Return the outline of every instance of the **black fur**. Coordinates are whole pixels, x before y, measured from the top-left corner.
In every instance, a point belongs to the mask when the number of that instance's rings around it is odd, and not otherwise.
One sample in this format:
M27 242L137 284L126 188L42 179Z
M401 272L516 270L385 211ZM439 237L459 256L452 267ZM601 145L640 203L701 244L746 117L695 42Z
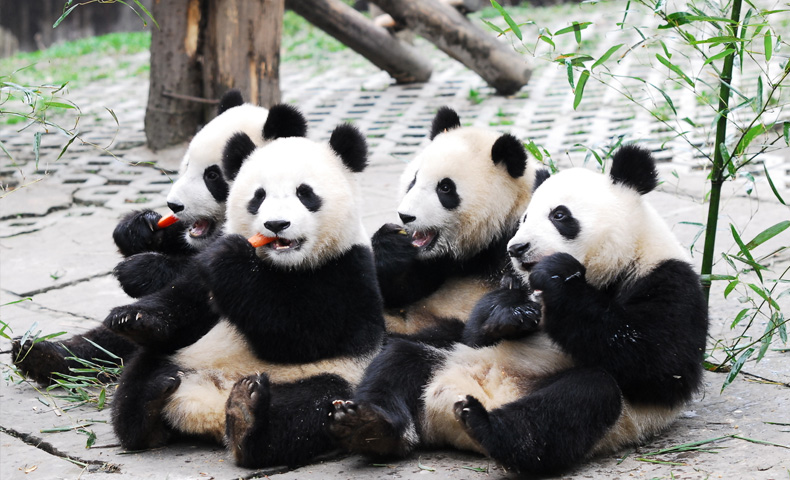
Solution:
M217 115L219 115L231 108L242 105L244 102L243 97L240 91L236 89L232 89L225 92L221 98L218 104L217 111Z
M152 294L169 285L184 271L189 262L190 255L166 254L155 252L145 252L128 257L117 264L113 270L113 274L118 280L126 294L134 298L141 298L146 295Z
M533 186L533 192L548 179L551 175L550 171L546 169L537 169L535 175L535 180Z
M432 122L429 139L432 140L439 134L444 132L461 126L460 119L456 112L451 108L443 105L437 112Z
M658 184L658 174L655 167L655 162L648 150L634 145L627 145L620 147L613 157L610 170L610 174L612 181L616 184L622 184L637 191L641 194L646 194L653 190Z
M332 149L341 159L346 167L353 172L358 173L364 171L368 164L367 154L368 154L366 141L364 135L354 126L350 124L341 124L335 128L330 137L329 144Z
M210 292L199 272L193 256L183 273L168 286L131 304L113 308L104 321L104 325L111 330L152 351L170 353L178 349L191 344L208 332L220 319L209 303Z
M527 164L527 152L522 142L512 135L508 134L504 134L496 140L492 147L491 153L493 162L497 165L504 162L508 172L513 178L518 178L522 176L526 170Z
M222 162L222 169L226 179L230 182L234 180L245 159L256 149L256 145L249 136L241 132L238 132L228 139L223 151Z
M461 203L461 199L458 193L455 183L450 178L443 178L437 185L436 192L440 202L443 207L448 210L452 210L458 207Z
M262 188L258 188L254 193L253 198L249 200L247 207L247 211L252 215L256 215L262 203L266 197L266 191Z
M322 198L316 194L312 188L308 185L302 183L297 189L296 193L297 197L307 210L314 213L319 211L323 203Z
M544 474L557 474L582 461L597 442L617 420L622 410L622 401L616 381L604 369L579 367L565 371L542 380L530 394L516 401L489 412L474 397L468 396L454 405L455 415L473 439L477 440L492 457L506 467L521 472Z
M256 355L265 360L287 363L303 363L344 355L360 355L376 347L383 332L383 317L381 313L381 298L375 280L371 252L363 246L355 246L345 253L318 268L306 270L278 269L260 259L248 241L239 235L229 235L214 243L207 252L200 255L203 275L213 293L216 306L247 338ZM348 300L351 293L353 301Z
M208 190L217 203L223 203L226 201L229 191L229 185L223 176L221 168L217 165L211 165L204 170L203 177L204 182Z
M559 205L553 209L549 214L549 219L560 235L569 240L575 239L581 231L581 227L577 219L573 217L572 213L568 208L563 205Z
M264 125L262 134L264 139L271 140L287 137L305 137L307 133L307 122L305 118L296 107L286 104L278 104L271 107Z
M195 254L195 249L188 244L184 238L185 231L188 226L178 222L164 229L158 228L157 223L161 215L151 210L143 210L127 213L113 230L113 238L121 254L126 257L143 252L157 252L167 254Z
M544 259L536 265L529 278L532 287L543 292L545 330L579 365L602 368L615 378L626 398L639 403L672 407L687 401L698 388L702 377L702 362L707 336L708 318L698 276L687 263L677 260L668 260L660 264L648 275L629 283L619 281L602 290L596 289L585 281L585 268L569 254L558 253Z

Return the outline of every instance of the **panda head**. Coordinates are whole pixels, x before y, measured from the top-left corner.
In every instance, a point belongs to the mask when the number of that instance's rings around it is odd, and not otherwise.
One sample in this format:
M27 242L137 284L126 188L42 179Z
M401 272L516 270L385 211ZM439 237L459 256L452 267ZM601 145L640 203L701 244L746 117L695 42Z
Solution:
M618 280L634 279L645 275L660 262L671 258L686 259L686 253L664 222L642 197L657 186L657 174L654 161L649 152L636 146L624 146L617 151L613 158L609 176L581 168L568 169L546 179L535 191L518 230L507 246L514 268L526 278L534 265L548 255L561 252L570 254L585 266L587 281L599 288Z
M353 126L346 124L336 127L327 145L302 138L282 138L250 152L239 171L228 198L227 232L240 234L248 238L258 233L268 237L276 237L275 241L257 249L257 255L279 267L303 269L315 268L341 255L355 245L370 243L362 225L360 198L355 176L367 167L367 148L364 136ZM237 155L244 155L243 150L229 144L226 150L235 150ZM241 137L235 137L234 142L242 142Z
M401 200L397 211L407 231L411 234L413 245L419 249L419 256L426 259L448 255L457 259L467 258L479 252L515 225L530 199L535 174L522 143L513 136L473 127L461 127L458 115L450 108L442 107L434 118L431 130L431 143L407 166L401 179Z
M223 96L219 104L218 115L194 136L182 161L178 180L174 183L167 197L167 204L180 221L188 225L185 240L195 248L202 248L218 235L225 220L225 203L231 182L241 164L223 164L223 151L230 138L239 133L244 134L252 145L262 145L279 137L302 136L306 134L306 119L294 108L287 105L276 105L270 109L243 103L239 91L232 90Z

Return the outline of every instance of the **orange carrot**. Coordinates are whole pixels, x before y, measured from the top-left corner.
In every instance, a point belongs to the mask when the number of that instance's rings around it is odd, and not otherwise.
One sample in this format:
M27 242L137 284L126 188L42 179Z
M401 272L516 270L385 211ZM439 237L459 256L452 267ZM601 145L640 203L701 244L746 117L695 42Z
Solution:
M171 214L171 215L164 217L160 218L160 219L157 224L159 228L165 228L175 223L179 220L176 216Z
M248 240L252 245L253 247L257 248L272 242L276 240L276 237L267 237L259 233L258 233L248 239Z

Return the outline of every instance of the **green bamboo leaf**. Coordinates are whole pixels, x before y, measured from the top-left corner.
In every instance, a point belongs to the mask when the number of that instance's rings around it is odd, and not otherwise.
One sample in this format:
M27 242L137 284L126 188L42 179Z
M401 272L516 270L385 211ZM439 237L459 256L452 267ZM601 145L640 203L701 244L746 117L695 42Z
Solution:
M581 74L578 81L575 91L573 107L575 111L582 99L584 88L588 79L590 75L589 71L585 69Z
M541 161L543 160L543 156L538 147L534 143L531 139L529 142L524 145L527 150L536 160Z
M784 121L783 124L783 136L785 141L788 146L790 146L790 121ZM788 61L788 66L790 66L790 61Z
M712 62L723 58L736 52L736 50L732 48L728 48L717 54L707 58L703 64L703 67L708 64Z
M790 227L790 220L785 220L774 225L764 230L754 237L750 242L745 245L747 249L751 250L762 244Z
M769 347L773 338L774 332L776 327L773 322L773 315L767 323L766 328L760 340L760 348L758 354L756 358L756 362L759 362L763 358Z
M763 164L764 170L765 175L771 189L775 196L783 205L787 205L786 203L779 193L770 176L766 166L767 165Z
M564 62L566 66L567 76L568 82L570 86L572 91L575 91L575 83L574 81L572 63L566 58L564 61Z
M628 13L629 13L631 2L631 0L628 0L625 7L623 14L623 18L619 25L622 31L623 27L624 28Z
M60 102L51 101L49 102L45 102L44 106L51 107L67 109L72 109L77 108L73 105Z
M725 380L720 391L723 392L726 387L732 383L737 376L746 361L754 352L754 348L750 348L744 351L738 359L733 365L731 370Z
M724 298L726 299L730 293L734 290L740 282L738 281L732 281L725 287L724 294Z
M623 44L619 44L610 48L597 60L593 64L590 69L592 71L596 67L602 64L612 56L617 50L623 46Z
M505 32L497 26L494 24L484 19L482 19L483 23L484 23L490 28L494 31L498 33L500 36L505 34Z
M659 54L655 54L659 62L668 67L669 69L677 74L692 87L695 86L693 81L677 66L673 64L668 60Z
M755 112L759 112L762 108L763 104L763 86L762 77L760 74L757 81L757 92L755 96L756 105L754 105Z
M780 312L774 312L773 315L775 318L774 322L778 327L780 338L784 344L787 344L788 338L787 334L786 323L783 316Z
M42 134L41 132L35 132L34 135L34 140L33 149L35 160L35 165L37 171L39 169L40 149Z
M781 310L780 309L779 305L771 298L769 293L765 291L765 289L757 285L751 283L747 283L747 286L750 288L773 307L773 308L777 310Z
M557 48L556 47L555 43L549 38L545 35L539 35L538 39L552 46L553 49Z
M767 62L771 59L772 55L773 47L772 35L769 29L764 36L764 52L765 58Z
M659 41L659 42L663 49L665 55L667 59L671 59L672 55L671 54L668 50L665 43L663 41Z
M65 153L72 143L76 140L78 134L74 134L64 146L61 151L56 160L59 160Z
M72 11L80 5L81 4L75 4L64 11L64 12L55 22L52 27L53 29L57 27Z
M563 28L554 32L553 36L557 36L573 32L577 34L581 31L592 25L592 22L578 22L574 21L571 26ZM577 38L577 42L581 42L578 36Z
M667 103L670 107L675 115L677 115L677 112L675 107L671 99L662 89L651 83L647 83L654 88L659 91L664 98Z
M738 324L746 315L749 311L751 309L745 308L744 308L737 314L730 327L731 329L735 328Z
M736 243L739 247L741 252L746 259L750 262L749 264L754 267L757 263L752 256L750 252L746 247L736 229L734 225L730 224L732 235ZM761 281L763 281L761 273L759 268L755 268L755 272Z
M159 27L158 23L156 20L153 16L143 4L138 0L134 0L134 2L151 20L156 26L158 29Z
M739 143L735 151L735 156L739 156L742 155L754 138L759 135L766 131L765 125L759 124L753 126L744 134Z
M510 28L516 37L520 40L522 40L522 34L520 29L518 25L501 5L494 0L491 1L492 6L498 11Z

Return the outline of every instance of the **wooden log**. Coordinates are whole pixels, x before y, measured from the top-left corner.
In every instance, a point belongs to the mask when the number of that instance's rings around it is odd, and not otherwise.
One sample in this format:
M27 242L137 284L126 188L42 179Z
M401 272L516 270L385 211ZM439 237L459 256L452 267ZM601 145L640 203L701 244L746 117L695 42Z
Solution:
M203 68L204 98L219 98L229 89L236 88L241 91L246 101L268 107L280 101L279 74L280 43L282 28L284 0L204 0L206 8L205 45L203 49Z
M289 0L286 6L367 59L379 68L385 71L398 83L426 82L433 71L430 63L419 55L415 48L399 40L385 29L376 25L366 17L340 0Z
M467 21L464 16L453 8L436 0L371 0L397 21L433 43L441 50L462 63L479 75L500 94L505 95L513 94L529 81L531 71L525 60L508 45L497 40L493 34L488 34Z

